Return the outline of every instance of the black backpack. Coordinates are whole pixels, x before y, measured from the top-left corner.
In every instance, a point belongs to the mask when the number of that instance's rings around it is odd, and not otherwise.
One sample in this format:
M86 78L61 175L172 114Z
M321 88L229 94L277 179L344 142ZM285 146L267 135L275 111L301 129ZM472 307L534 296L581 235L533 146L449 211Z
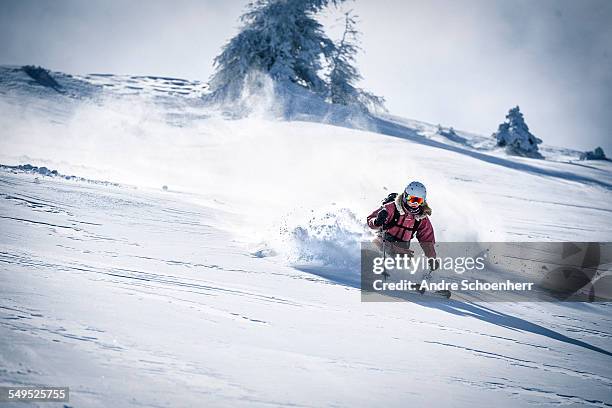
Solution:
M390 222L385 225L385 229L387 229L393 226L397 225L400 215L396 208L394 212L393 218ZM382 200L381 205L384 206L384 205L394 201L398 195L398 193L390 193L386 198Z

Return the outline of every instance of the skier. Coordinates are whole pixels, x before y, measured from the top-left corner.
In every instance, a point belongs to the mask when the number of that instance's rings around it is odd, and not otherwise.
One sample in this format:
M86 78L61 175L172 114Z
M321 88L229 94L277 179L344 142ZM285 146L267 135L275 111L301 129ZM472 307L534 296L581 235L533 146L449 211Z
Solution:
M419 242L428 261L430 271L436 270L439 266L435 259L436 255L434 247L435 239L433 227L429 219L432 212L426 201L426 189L424 185L416 180L407 185L403 193L399 194L394 193L389 195L381 207L372 212L367 218L369 228L380 230L375 242L379 247L383 247L383 241L389 244L391 252L408 253L413 253L407 248L411 240L415 235ZM402 245L394 245L394 243L405 243Z

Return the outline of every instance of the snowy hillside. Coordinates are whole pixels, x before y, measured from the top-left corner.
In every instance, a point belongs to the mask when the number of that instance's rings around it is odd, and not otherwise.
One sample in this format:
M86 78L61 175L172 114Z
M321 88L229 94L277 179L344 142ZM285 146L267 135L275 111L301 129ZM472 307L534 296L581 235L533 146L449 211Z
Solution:
M543 146L544 160L513 157L493 148L492 138L456 130L456 138L440 135L437 126L387 115L368 117L321 108L309 116L279 114L273 98L264 91L244 99L252 114L236 118L203 102L204 84L166 78L52 73L62 91L41 85L16 67L0 67L0 164L45 166L66 175L120 183L116 186L0 169L0 281L0 383L70 385L72 406L373 406L612 406L612 329L609 304L558 303L477 304L460 300L433 302L362 303L358 287L359 241L371 238L364 225L365 218L389 192L400 190L412 178L426 183L438 241L611 241L612 233L612 164L608 161L577 161L578 151Z

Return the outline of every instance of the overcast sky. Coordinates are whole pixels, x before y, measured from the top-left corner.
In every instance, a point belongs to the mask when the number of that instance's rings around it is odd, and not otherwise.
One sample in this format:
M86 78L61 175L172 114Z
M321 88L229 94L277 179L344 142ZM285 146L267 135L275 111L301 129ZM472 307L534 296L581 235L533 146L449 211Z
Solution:
M532 132L548 144L587 149L600 145L612 156L612 0L386 0L357 0L346 2L342 9L353 9L360 17L364 53L359 58L364 87L385 97L390 113L488 135L494 132L510 107L520 105ZM212 74L212 61L222 45L238 30L238 18L248 1L198 0L151 1L71 0L0 0L0 64L34 64L70 73L117 73L162 75L205 80ZM330 11L324 21L331 21L339 12Z

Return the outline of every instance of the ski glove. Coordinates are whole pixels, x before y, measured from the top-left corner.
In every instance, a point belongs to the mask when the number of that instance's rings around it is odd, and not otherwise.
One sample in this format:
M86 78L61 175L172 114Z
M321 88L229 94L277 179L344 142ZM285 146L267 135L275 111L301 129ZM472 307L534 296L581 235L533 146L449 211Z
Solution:
M428 258L428 264L430 271L434 271L438 269L440 267L440 263L438 259L434 258Z
M383 208L378 213L376 218L373 222L374 226L380 227L381 226L384 224L388 215L388 211L387 210Z

